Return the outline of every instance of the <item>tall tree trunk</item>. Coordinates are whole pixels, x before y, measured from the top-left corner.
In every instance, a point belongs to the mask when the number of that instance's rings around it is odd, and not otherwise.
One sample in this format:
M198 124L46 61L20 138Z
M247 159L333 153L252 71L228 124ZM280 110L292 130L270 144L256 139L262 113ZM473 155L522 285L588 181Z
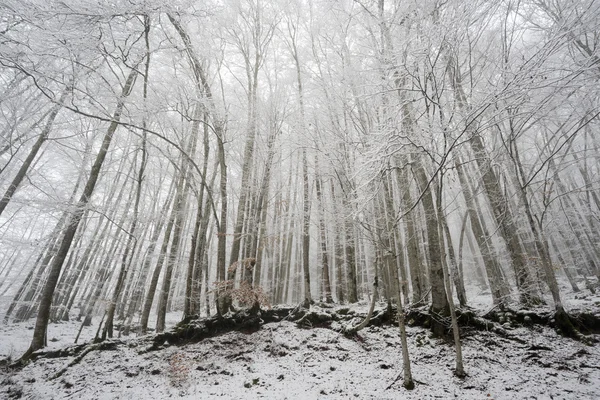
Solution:
M208 113L211 118L213 123L212 127L217 140L217 155L219 163L220 177L220 193L221 207L220 216L216 221L218 227L217 262L217 280L223 282L225 281L227 274L226 258L227 224L228 201L227 196L227 168L224 143L225 143L225 123L218 114L210 85L209 85L206 73L193 47L189 36L183 27L171 14L166 14L184 43L187 53L193 67L193 70L197 85L201 85L201 90L207 100ZM230 301L222 290L217 290L217 310L219 314L224 315L228 310L230 305Z
M169 219L166 227L160 252L155 268L153 272L149 286L147 290L142 312L140 324L140 333L142 334L146 333L150 314L162 268L167 257L169 246L177 218L177 214L180 209L182 200L180 198L184 178L180 176L176 185L175 186L175 198Z
M418 233L415 227L415 212L409 211L413 206L413 201L411 198L408 178L406 170L402 169L397 172L397 181L399 189L401 192L401 201L402 209L408 212L405 216L404 226L408 259L412 289L412 301L414 305L418 305L426 301L425 297L424 267L420 255Z
M138 307L142 306L142 316L143 314L143 303L142 303L144 291L154 252L163 229L164 225L171 218L167 218L168 213L165 211L170 209L174 197L174 191L176 187L176 182L172 180L163 206L160 210L160 214L158 222L154 228L143 258L141 269L133 290L133 296L127 311L127 320L125 330L128 333L130 327L135 313ZM143 323L140 323L140 333L144 333L147 328L147 319L142 330ZM154 272L152 278L154 278Z
M541 300L535 288L534 282L526 262L526 255L518 234L517 226L509 202L501 188L500 181L492 167L492 163L477 129L477 121L473 121L466 126L469 137L469 143L473 151L487 197L491 206L492 213L507 247L515 273L520 296L520 300L523 305L539 304ZM460 72L452 57L448 56L448 74L459 108L468 114L470 109L460 76Z
M124 104L124 100L130 93L133 87L137 73L136 69L132 69L124 85L109 127L103 139L102 145L98 153L83 192L77 204L75 209L71 214L58 251L50 267L50 272L42 293L32 341L30 346L21 359L26 360L36 351L45 346L46 340L46 334L49 318L53 294L60 275L61 270L82 217L99 177L101 168L109 149L114 134L119 124Z
M253 286L261 286L262 276L263 254L266 244L265 240L267 211L269 193L269 189L271 182L272 170L275 153L274 145L275 141L281 130L280 121L272 120L267 145L267 158L265 162L264 173L262 181L258 192L257 205L255 212L254 221L250 228L256 232L253 236L255 238L252 244L249 255L250 257L255 259Z
M324 299L326 303L333 303L332 292L331 288L329 262L325 222L325 205L323 200L322 185L321 177L319 171L318 157L316 154L315 159L315 181L317 201L319 202L319 221L320 241L322 264L322 274L323 278L322 285L324 293Z
M143 125L142 142L140 147L141 155L141 159L136 181L136 185L135 198L133 210L132 220L128 234L127 243L122 257L119 275L117 281L106 315L105 324L102 336L103 341L106 337L113 338L113 327L114 315L117 303L129 271L135 250L134 246L140 245L136 239L138 220L140 202L145 171L147 163L146 136L147 134L145 129L147 125L146 119L144 118ZM146 103L150 57L149 42L150 21L148 16L144 16L144 32L146 48L146 59L143 86L143 92L144 104ZM131 252L131 258L128 257Z
M506 302L510 293L510 288L504 278L502 272L501 268L492 247L491 238L486 228L481 221L473 193L464 171L463 166L455 156L454 165L458 175L461 187L466 203L471 229L479 247L490 286L493 301L494 305Z
M307 151L306 146L302 146L302 160L303 194L302 253L302 263L304 295L303 304L307 309L313 301L311 294L309 255L310 255L310 215L311 211L310 196L310 183L308 171ZM296 33L297 35L296 27L289 27L291 39L291 50L295 65L296 73L296 78L300 111L300 122L303 135L308 136L305 111L303 84L298 49L297 51Z
M444 273L442 261L442 250L440 247L440 237L438 229L438 221L440 216L437 215L432 192L424 169L418 162L417 164L414 173L422 195L422 200L424 211L425 222L427 230L427 236L429 260L429 272L432 300L431 309L432 315L432 331L437 335L444 336L446 327L442 320L449 315L449 304L444 283Z
M457 291L457 296L461 307L465 307L467 304L467 299L465 287L464 282L464 278L462 272L457 263L456 257L450 234L450 231L448 227L446 216L442 214L441 221L444 232L446 240L446 244L448 251L449 260L450 266L450 270L453 282Z
M303 148L302 153L302 164L303 186L303 213L302 236L302 265L304 288L304 296L303 303L304 307L308 308L312 302L310 276L310 261L309 257L310 251L310 200L310 188L308 170L306 149Z
M540 258L542 269L545 275L545 280L550 290L555 306L555 316L558 327L566 334L571 336L575 334L575 328L572 323L563 306L558 285L550 257L547 241L544 236L543 231L543 219L538 219L539 226L537 225L529 202L527 186L524 184L527 182L525 173L522 165L517 147L514 145L514 155L513 159L515 163L516 174L520 179L519 186L520 184L519 192L527 219L534 238L535 245Z
M225 157L224 142L224 130L219 129L217 137L219 166L220 174L220 188L221 210L218 224L217 265L217 281L225 281L226 277L226 243L227 221L227 169ZM224 315L229 310L229 301L219 290L217 293L217 311L220 315Z
M195 315L198 310L197 307L198 304L197 299L199 295L197 291L198 286L195 282L198 277L198 267L201 263L203 256L201 250L203 246L202 242L205 242L205 238L200 236L200 231L202 223L205 219L203 213L202 195L201 193L197 200L196 208L197 207L193 233L192 234L186 279L186 288L185 292L183 317L184 319L190 316Z
M173 271L179 259L179 255L182 233L187 215L187 203L189 186L186 181L188 180L187 173L187 168L183 168L182 177L180 181L181 185L177 191L175 203L174 207L175 219L173 230L173 237L167 260L166 269L163 278L161 290L159 293L159 300L157 310L156 332L163 332L165 328L166 316L170 294Z
M401 348L403 363L403 386L408 390L414 389L414 382L412 376L411 366L409 353L408 348L408 344L405 321L404 308L402 301L402 295L398 293L399 302L397 307L398 311L397 317L400 331L401 341Z
M383 206L381 206L384 214L383 216L385 223L385 229L383 236L385 244L384 252L384 259L386 260L387 268L391 274L389 278L389 298L402 294L408 299L408 288L404 269L402 264L403 252L397 250L401 248L397 243L395 218L396 212L393 203L390 175L386 173L382 178L383 182ZM399 279L398 272L399 267L401 270L402 280ZM401 299L397 298L397 304L401 304ZM402 287L396 287L399 283Z
M455 375L461 378L466 376L463 364L462 350L462 346L460 338L460 330L458 325L453 296L452 284L450 278L450 274L447 262L444 254L441 261L442 265L444 284L446 288L447 299L449 307L453 334L456 354ZM443 215L442 199L443 193L443 174L441 174L439 178L438 194L437 199L437 207L438 217L442 217ZM439 218L438 220L440 247L443 248L444 242L444 233L449 231L444 229L443 222L446 218ZM451 245L450 238L446 238L448 245Z
M331 180L331 199L333 210L333 215L337 217L333 220L334 232L334 248L335 260L336 282L336 292L337 302L341 304L345 303L345 296L346 288L345 290L344 255L343 239L341 233L343 225L339 220L338 216L339 216L337 200L335 189L335 183Z
M356 250L356 241L353 221L351 218L351 205L347 198L348 193L343 193L342 196L344 223L343 227L345 244L345 253L347 280L347 288L348 302L352 304L358 302L358 288L357 273Z

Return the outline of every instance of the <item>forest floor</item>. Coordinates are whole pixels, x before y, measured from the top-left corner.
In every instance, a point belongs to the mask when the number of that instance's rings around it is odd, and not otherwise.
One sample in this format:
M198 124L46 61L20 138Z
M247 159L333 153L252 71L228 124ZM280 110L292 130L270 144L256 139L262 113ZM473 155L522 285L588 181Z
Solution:
M587 336L592 345L559 336L552 328L536 325L529 327L506 323L502 325L502 336L496 330L483 331L465 327L462 332L463 353L467 377L461 380L453 375L455 351L452 344L432 337L426 328L414 326L407 329L412 371L417 386L410 392L402 387L402 363L399 329L394 325L370 326L350 337L341 334L342 323L334 321L327 327L302 328L290 320L263 324L260 329L245 332L233 331L208 338L199 342L176 346L162 345L156 347L153 335L103 342L104 350L92 350L76 359L74 354L51 358L42 356L19 371L5 369L0 372L0 398L47 399L154 399L174 398L231 399L452 399L600 399L600 335ZM16 358L26 349L32 333L32 322L0 325L0 358L8 356ZM49 349L71 347L78 328L76 321L49 326ZM585 294L571 295L565 302L571 311L600 312L600 295ZM90 340L96 332L94 327L84 328L82 340ZM478 314L484 314L486 305L473 300ZM356 305L357 316L366 313L366 304ZM332 313L335 309L313 307L319 312ZM178 314L170 314L171 325L177 322Z

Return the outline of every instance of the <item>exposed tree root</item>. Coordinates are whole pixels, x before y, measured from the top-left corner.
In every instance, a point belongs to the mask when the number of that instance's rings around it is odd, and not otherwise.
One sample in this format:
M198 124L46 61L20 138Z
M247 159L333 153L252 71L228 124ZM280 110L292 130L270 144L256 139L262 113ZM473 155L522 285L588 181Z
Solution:
M277 307L269 310L256 310L256 312L250 312L250 310L243 310L233 314L229 314L225 316L217 316L199 319L192 317L187 318L178 324L170 331L156 335L153 339L153 344L149 351L154 350L159 348L166 343L170 345L177 345L196 342L228 332L233 331L238 331L250 333L259 329L264 324L274 322L279 322L285 320L297 321L301 326L311 327L322 321L315 317L316 312L310 312L302 307L290 308Z
M374 311L371 316L356 313L346 308L336 310L328 309L322 311L308 310L302 307L290 308L277 308L255 312L242 311L223 317L218 316L202 319L187 318L170 331L155 336L149 351L155 350L166 344L177 345L198 341L232 331L251 332L257 331L263 324L287 320L296 323L299 327L308 328L321 327L330 329L334 321L349 325L357 318L367 321L369 325L395 325L396 308L388 307ZM487 313L483 318L470 309L457 309L458 324L463 328L469 328L480 331L491 331L509 339L524 343L526 342L517 336L510 334L508 328L517 324L525 326L543 325L555 328L559 334L582 341L582 336L579 331L586 333L600 333L600 319L597 315L586 313L570 316L565 312L560 318L567 318L576 330L569 332L554 313L525 310L514 311L505 309ZM447 326L447 332L451 333L449 321L438 316L432 316L426 307L407 310L406 320L408 325L430 328L432 319ZM356 332L346 329L343 333L350 335Z
M106 341L89 345L75 357L75 359L51 377L50 376L49 380L53 380L58 378L61 376L71 367L78 364L86 355L93 351L98 350L116 350L119 344L122 344L123 342Z
M7 360L0 360L0 365L8 367L17 370L21 369L30 362L32 362L40 358L52 359L57 358L76 357L72 365L74 365L80 361L85 355L94 350L116 350L120 344L125 342L113 340L104 342L88 344L89 343L72 346L61 349L45 351L41 350L31 353L27 359L19 359L12 363ZM79 356L82 358L78 360Z
M549 311L529 310L516 310L506 309L502 311L497 311L486 313L486 319L502 324L518 324L529 327L536 325L548 326L554 329L562 336L584 341L589 341L584 335L596 334L600 334L600 316L589 312L585 312L569 314L562 308L554 312Z

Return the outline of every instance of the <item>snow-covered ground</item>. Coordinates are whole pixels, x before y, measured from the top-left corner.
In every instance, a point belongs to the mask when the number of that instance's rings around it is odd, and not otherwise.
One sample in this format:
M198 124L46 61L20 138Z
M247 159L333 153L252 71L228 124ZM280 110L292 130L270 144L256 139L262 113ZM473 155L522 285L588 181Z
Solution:
M150 346L149 337L125 340L116 350L92 351L58 378L51 378L68 365L74 358L41 359L29 365L18 373L4 372L0 398L20 395L29 399L162 399L170 397L212 399L318 399L322 398L393 399L450 399L597 399L600 392L600 348L557 336L552 330L545 328L534 330L516 328L510 333L523 341L507 339L488 332L467 332L463 341L463 351L468 377L463 380L453 377L454 351L452 346L430 337L427 330L415 327L408 329L413 375L417 382L416 388L409 392L402 387L399 330L394 327L367 327L354 339L349 339L333 330L324 328L300 329L292 322L268 323L260 331L249 334L232 332L191 345L166 347L157 351L146 351Z
M68 367L75 357L39 359L18 372L0 370L0 398L53 399L159 399L169 398L210 399L452 399L600 399L600 345L591 346L559 336L549 328L506 327L508 336L465 329L463 333L463 352L467 378L459 379L452 374L455 353L452 345L431 337L426 328L408 327L408 342L416 388L409 392L402 387L402 364L399 330L395 326L367 327L355 338L347 338L334 329L299 329L293 322L268 323L255 333L232 332L184 346L167 346L155 351L149 351L152 336L123 338L115 350L91 351L76 364ZM33 320L25 323L0 325L0 359L7 356L18 357L26 350L32 335ZM50 349L70 346L79 328L77 321L50 325L48 337ZM570 309L600 309L600 297L587 294L568 294L565 302ZM97 320L83 330L80 343L90 340L96 334ZM480 298L472 294L470 299L480 312L490 305L483 293ZM181 317L181 313L170 313L168 321L172 327Z

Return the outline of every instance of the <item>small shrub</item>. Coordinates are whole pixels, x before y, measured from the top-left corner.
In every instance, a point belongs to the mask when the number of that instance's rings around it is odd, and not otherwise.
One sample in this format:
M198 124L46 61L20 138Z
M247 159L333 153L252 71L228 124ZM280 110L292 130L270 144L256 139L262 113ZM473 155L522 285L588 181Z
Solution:
M180 388L184 387L188 384L189 380L190 371L191 371L189 358L183 353L178 352L171 355L169 359L169 367L168 374L170 382L172 386Z
M260 287L254 287L245 281L240 283L239 287L233 287L233 281L221 281L219 282L215 282L216 291L221 296L230 296L232 300L239 302L240 305L244 306L251 307L257 303L261 306L269 308L271 307L268 297Z

